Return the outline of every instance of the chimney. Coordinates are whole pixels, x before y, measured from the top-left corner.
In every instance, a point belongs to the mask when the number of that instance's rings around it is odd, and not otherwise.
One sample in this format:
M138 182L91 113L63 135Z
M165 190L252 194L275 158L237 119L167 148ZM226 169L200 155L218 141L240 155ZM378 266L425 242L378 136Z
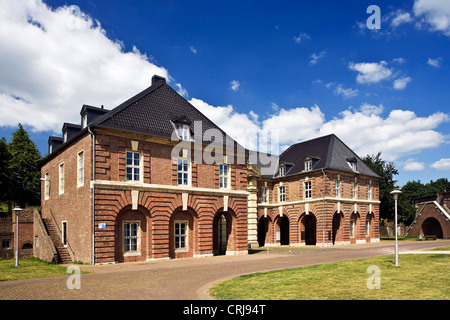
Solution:
M162 82L166 83L166 79L163 77L156 75L155 74L152 78L152 86L162 81Z

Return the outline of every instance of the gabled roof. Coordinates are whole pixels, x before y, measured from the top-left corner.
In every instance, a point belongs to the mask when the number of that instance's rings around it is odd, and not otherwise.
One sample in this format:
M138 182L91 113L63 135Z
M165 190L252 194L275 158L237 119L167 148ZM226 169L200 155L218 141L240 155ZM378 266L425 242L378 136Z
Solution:
M312 171L324 169L331 169L354 173L348 162L356 162L357 173L378 178L380 177L371 169L348 147L334 134L329 135L298 143L292 145L279 156L279 164L288 164L293 165L286 171L286 176L304 172L305 166L305 160L312 159ZM276 177L277 171L274 171L272 176Z

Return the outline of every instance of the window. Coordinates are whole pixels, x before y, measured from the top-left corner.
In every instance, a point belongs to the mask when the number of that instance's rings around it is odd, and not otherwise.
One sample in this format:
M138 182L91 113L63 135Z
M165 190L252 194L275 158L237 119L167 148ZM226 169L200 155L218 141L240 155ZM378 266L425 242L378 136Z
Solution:
M228 188L229 184L228 183L229 177L229 169L228 165L222 164L220 165L219 174L219 187L222 188Z
M177 168L178 174L177 173L178 181L178 185L189 185L189 160L187 159L178 159L178 164Z
M11 247L11 240L7 239L3 239L5 240L2 240L2 249L10 249Z
M63 221L62 224L62 242L64 246L67 246L67 221Z
M64 163L61 163L59 166L59 194L63 194L64 192Z
M140 166L141 168L141 154L138 152L127 152L126 155L126 180L129 181L141 181Z
M178 131L180 139L184 140L185 141L190 141L191 139L190 128L188 125L184 124L179 126Z
M79 187L84 185L84 152L82 151L78 153L77 166L77 186Z
M304 167L304 171L311 171L312 169L312 159L307 159L305 162Z
M268 201L268 189L267 187L263 187L262 190L262 201L263 203L267 203Z
M336 180L335 183L335 197L338 197L336 198L340 197L340 188L341 182L338 180Z
M370 235L370 219L366 219L365 229L365 233L366 237L369 237Z
M350 238L354 238L355 237L355 233L356 219L354 216L352 216L350 222Z
M130 253L134 253L138 252L138 233L139 223L137 222L127 222L123 224L124 228L124 233L123 237L124 241L124 254Z
M284 166L280 166L279 169L279 176L285 176L286 174L286 167L283 165Z
M372 199L372 186L370 185L368 185L367 199L370 200Z
M178 250L184 250L188 248L187 239L187 223L188 222L185 221L181 222L175 222L175 249Z
M305 199L311 199L312 197L312 183L311 181L307 181L304 183L305 189Z
M49 199L50 193L49 173L47 172L46 171L44 178L45 176L44 185L44 199L47 200Z
M63 141L64 143L67 142L67 132L64 132L63 135Z
M85 128L87 125L87 114L84 114L82 117L82 128Z
M279 202L284 202L286 201L285 186L279 186Z
M358 183L354 182L352 184L352 197L353 199L357 199L357 184Z

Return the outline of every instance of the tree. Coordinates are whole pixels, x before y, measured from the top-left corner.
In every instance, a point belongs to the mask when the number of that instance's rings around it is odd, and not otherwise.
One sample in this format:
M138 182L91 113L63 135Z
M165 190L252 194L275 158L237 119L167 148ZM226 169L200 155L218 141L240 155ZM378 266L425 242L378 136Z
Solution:
M10 200L11 200L21 207L25 207L27 205L36 205L40 203L40 176L39 161L42 159L40 153L34 142L30 139L26 131L19 122L18 129L12 133L12 140L8 145L8 149L11 156L9 167L11 180L10 187Z
M393 163L387 162L381 158L381 151L376 155L366 156L362 159L374 172L378 174L381 178L379 185L380 209L380 217L386 219L390 220L394 220L394 202L393 198L390 194L391 191L395 189L396 180L394 180L394 175L398 175L398 171L395 167Z
M5 137L0 138L0 202L8 201L10 198L9 192L10 182L10 174L9 167L11 155L8 149L7 143Z

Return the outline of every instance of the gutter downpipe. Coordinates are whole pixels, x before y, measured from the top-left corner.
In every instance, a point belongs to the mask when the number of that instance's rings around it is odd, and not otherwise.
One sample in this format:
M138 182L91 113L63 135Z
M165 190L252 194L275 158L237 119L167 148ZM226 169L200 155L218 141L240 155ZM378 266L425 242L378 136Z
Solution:
M92 187L92 265L95 265L95 185L93 182ZM88 132L91 134L92 138L92 180L94 183L95 179L95 134L92 130L91 132L91 127L88 127Z
M323 181L323 224L322 247L325 247L325 173L323 168L320 170L322 171Z

